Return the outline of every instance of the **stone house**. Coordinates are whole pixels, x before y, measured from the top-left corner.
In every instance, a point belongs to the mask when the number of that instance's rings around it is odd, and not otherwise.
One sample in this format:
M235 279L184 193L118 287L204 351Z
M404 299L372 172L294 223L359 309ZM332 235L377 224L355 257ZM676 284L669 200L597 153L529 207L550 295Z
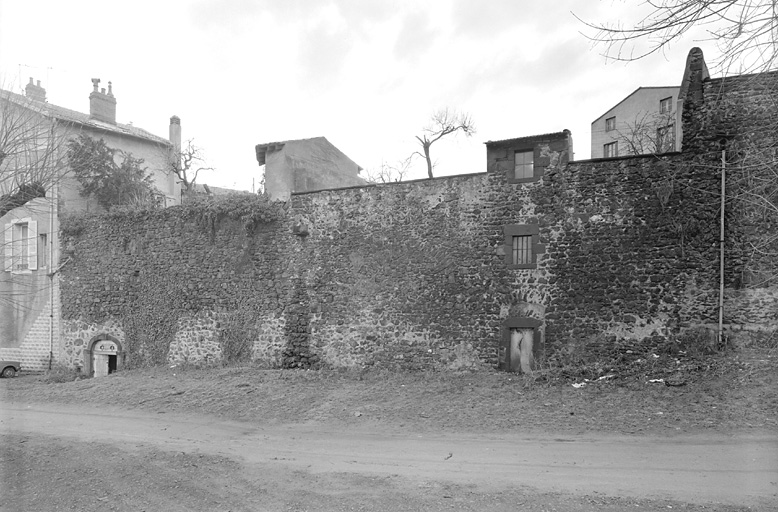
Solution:
M358 175L363 169L354 162L324 137L313 138L258 144L255 148L258 164L265 167L265 190L273 199L288 201L292 193L297 193L336 188L364 185L368 182Z
M83 113L47 103L45 89L31 78L23 95L0 90L0 121L4 135L16 137L16 148L1 160L3 209L0 213L0 227L3 231L2 270L0 274L0 358L21 360L24 370L43 370L56 360L60 337L60 290L59 269L68 263L67 251L58 237L62 215L79 211L98 212L102 210L93 198L82 196L78 183L69 172L66 155L67 141L81 133L104 141L110 147L143 159L165 207L180 203L180 186L166 169L174 147L180 147L180 119L171 117L169 138L162 138L138 127L116 121L116 101L110 81L107 89L98 89L100 79L93 79L93 89L89 95L89 113ZM20 200L19 182L37 185ZM115 369L115 357L108 350L101 359L106 373L110 359Z

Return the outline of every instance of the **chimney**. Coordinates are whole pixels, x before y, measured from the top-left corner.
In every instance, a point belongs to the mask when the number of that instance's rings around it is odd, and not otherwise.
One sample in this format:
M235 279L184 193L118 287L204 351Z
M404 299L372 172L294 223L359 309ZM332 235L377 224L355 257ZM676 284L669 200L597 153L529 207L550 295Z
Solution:
M179 116L174 115L170 118L169 133L169 140L177 152L180 152L181 148L181 122Z
M37 81L37 85L33 84L33 79L31 76L29 82L25 88L25 96L29 99L36 101L45 102L46 100L46 92L45 88L41 87L40 80Z
M109 81L107 94L104 87L98 92L98 86L100 82L99 78L92 79L93 89L89 97L90 101L90 118L113 124L116 124L116 100L112 92L112 85Z

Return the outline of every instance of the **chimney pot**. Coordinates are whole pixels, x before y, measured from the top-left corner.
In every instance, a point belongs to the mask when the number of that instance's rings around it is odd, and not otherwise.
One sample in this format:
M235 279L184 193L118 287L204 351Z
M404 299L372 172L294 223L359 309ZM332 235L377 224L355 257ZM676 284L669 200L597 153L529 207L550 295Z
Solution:
M98 91L99 78L93 78L92 81L94 89L89 96L90 104L90 118L113 124L116 124L116 99L110 92L111 85L109 81L109 94L106 94L106 89L104 88L100 91Z
M41 85L40 79L37 82L36 86L32 77L30 77L30 82L26 85L25 90L25 96L29 99L42 102L46 102L46 91Z

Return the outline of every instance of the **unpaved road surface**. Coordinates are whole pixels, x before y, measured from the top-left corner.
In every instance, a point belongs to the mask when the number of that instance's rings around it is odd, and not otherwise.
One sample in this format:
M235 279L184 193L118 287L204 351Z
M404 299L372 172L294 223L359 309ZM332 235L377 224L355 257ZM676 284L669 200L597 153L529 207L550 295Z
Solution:
M734 434L707 433L661 437L592 433L580 434L521 431L479 434L393 432L379 424L346 429L316 425L269 425L223 420L217 417L53 404L14 403L3 403L1 419L3 495L23 493L29 507L0 504L0 510L504 510L657 510L671 507L689 510L778 510L778 433L765 432ZM48 479L50 483L33 493L36 480ZM106 475L120 470L106 485ZM61 500L51 498L50 492L59 492ZM72 497L66 489L78 489Z

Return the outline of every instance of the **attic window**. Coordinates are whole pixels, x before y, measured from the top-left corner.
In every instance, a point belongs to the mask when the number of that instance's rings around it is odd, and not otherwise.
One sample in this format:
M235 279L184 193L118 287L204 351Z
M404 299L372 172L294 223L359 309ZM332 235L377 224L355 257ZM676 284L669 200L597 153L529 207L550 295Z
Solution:
M528 151L514 151L514 179L530 179L534 177L534 153L533 149Z

